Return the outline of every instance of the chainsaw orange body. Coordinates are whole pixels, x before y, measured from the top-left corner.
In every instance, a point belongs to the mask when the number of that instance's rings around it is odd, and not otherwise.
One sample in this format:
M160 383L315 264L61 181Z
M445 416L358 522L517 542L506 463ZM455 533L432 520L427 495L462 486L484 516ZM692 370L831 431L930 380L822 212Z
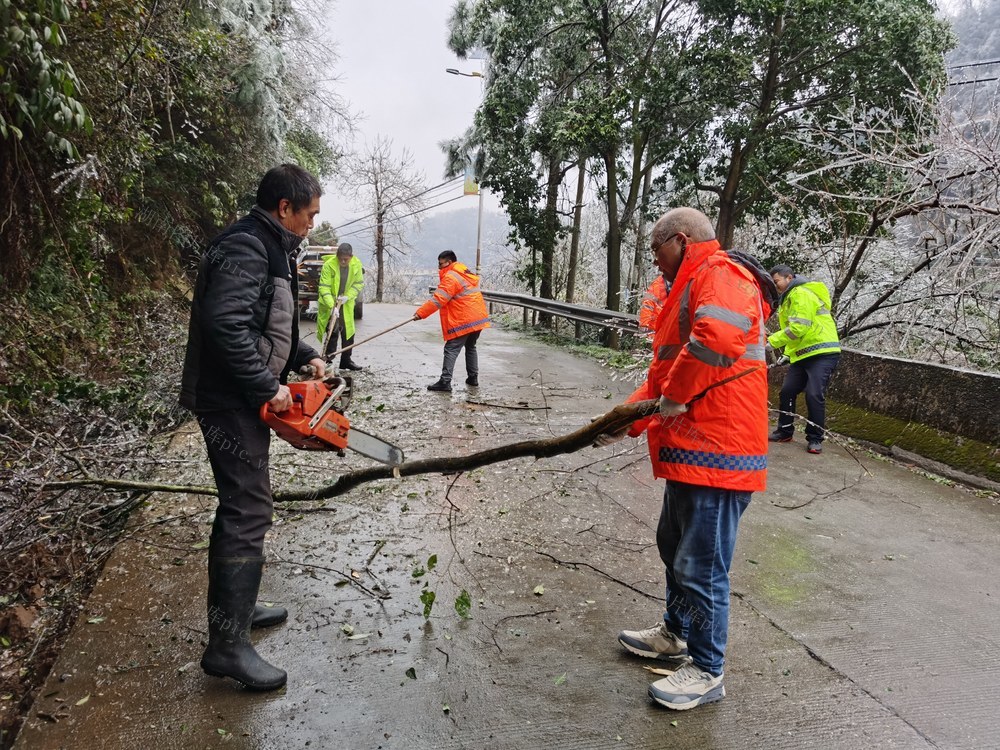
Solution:
M343 385L338 389L335 384L329 384L325 381L310 380L289 383L288 387L291 392L292 405L288 410L278 413L272 411L266 402L261 408L260 418L272 428L279 437L297 448L311 450L335 450L341 453L347 446L350 422L341 412L346 405L339 398L344 389Z

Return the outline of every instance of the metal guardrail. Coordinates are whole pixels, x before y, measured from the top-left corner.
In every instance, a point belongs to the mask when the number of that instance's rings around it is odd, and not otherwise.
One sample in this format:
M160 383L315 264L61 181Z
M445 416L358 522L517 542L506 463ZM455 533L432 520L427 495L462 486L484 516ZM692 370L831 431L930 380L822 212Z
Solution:
M638 326L638 319L635 315L534 297L524 294L483 290L482 294L485 300L492 303L512 305L547 313L580 322L607 328L614 328L624 332L638 334L646 331Z

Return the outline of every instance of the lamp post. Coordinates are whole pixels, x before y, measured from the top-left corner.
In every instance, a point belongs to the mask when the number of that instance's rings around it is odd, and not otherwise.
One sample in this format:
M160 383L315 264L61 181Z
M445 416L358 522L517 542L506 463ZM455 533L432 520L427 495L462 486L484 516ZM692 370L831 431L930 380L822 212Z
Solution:
M482 188L477 181L478 203L477 230L476 247L476 276L480 275L481 271L481 238L483 207L484 201ZM483 77L481 72L475 71L467 73L454 68L449 68L445 71L450 74L468 77L479 78Z

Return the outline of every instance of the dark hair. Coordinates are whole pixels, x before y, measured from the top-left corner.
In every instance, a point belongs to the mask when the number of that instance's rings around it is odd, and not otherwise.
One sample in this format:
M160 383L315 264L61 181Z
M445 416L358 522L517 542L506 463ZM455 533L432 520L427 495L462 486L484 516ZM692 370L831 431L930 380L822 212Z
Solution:
M353 249L351 244L346 242L340 244L335 252L339 256L353 256Z
M438 256L438 260L447 260L450 262L457 262L457 256L453 251L447 250L442 252Z
M258 187L256 198L256 204L267 212L276 210L281 199L289 200L294 211L299 211L309 206L313 199L322 196L322 189L316 177L301 167L291 164L284 164L272 168L264 175Z
M787 276L793 276L796 274L789 265L784 264L780 264L770 268L769 274L773 277L774 275Z

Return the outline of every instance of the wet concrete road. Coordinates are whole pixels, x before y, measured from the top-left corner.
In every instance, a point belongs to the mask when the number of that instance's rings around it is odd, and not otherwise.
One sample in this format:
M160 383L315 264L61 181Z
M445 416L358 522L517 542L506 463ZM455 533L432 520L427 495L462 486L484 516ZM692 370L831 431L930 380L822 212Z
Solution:
M256 695L200 673L204 634L205 549L213 503L193 496L157 495L112 558L16 743L17 748L731 748L1000 748L1000 584L1000 508L995 501L828 442L822 458L806 454L800 432L794 443L772 447L768 492L756 495L743 521L733 567L733 603L724 702L673 713L648 701L646 662L624 654L614 639L619 629L652 626L662 613L662 570L652 541L663 487L650 476L644 443L631 442L536 462L524 458L455 476L426 476L367 484L320 507L281 509L270 537L262 599L289 606L290 622L254 636L260 653L290 673L286 690ZM632 388L600 364L506 331L490 330L481 339L482 388L467 391L460 361L453 394L428 393L424 386L437 378L442 348L437 318L407 325L359 350L356 359L369 367L356 377L355 424L403 445L410 458L460 454L521 439L565 434L622 399ZM277 487L315 486L365 462L297 451L275 443L273 480ZM190 460L162 477L167 482L209 482L197 435L175 436L172 456ZM405 319L413 307L369 305L358 339ZM468 620L455 609L462 592L468 592ZM428 619L423 613L426 591L436 596Z

